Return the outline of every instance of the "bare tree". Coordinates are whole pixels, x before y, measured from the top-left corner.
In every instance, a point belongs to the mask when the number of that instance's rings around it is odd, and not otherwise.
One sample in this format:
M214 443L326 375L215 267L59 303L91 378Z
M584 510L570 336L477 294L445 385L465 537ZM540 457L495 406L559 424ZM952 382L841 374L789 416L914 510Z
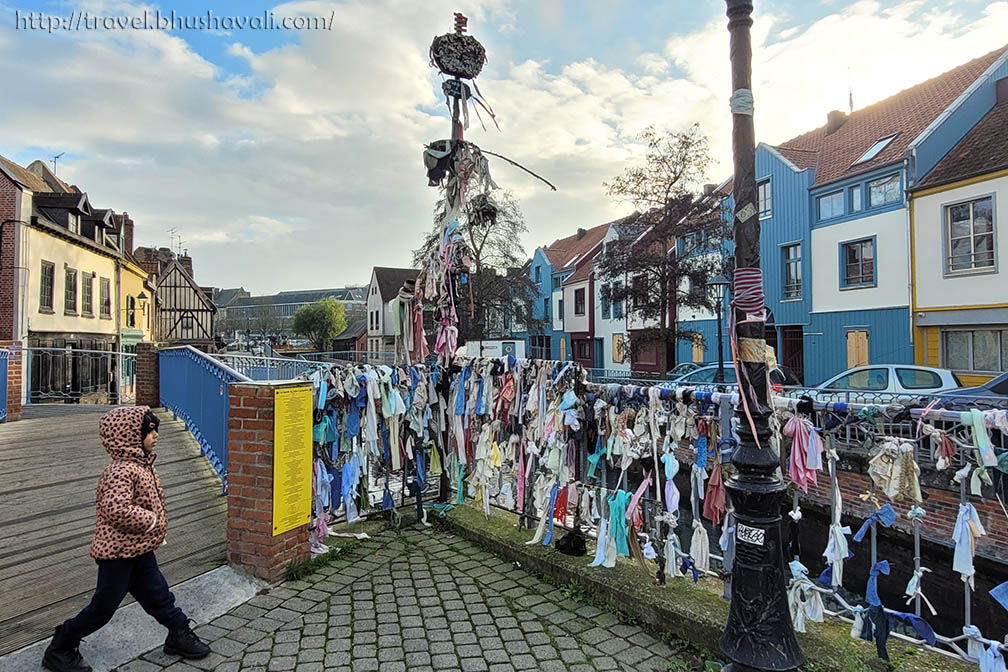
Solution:
M462 299L456 307L459 318L459 345L467 341L506 336L506 315L532 332L536 331L538 323L532 319L532 305L538 290L527 273L519 272L526 264L526 255L520 239L528 230L516 200L510 192L498 191L491 194L481 193L471 198L458 217L459 231L472 253L471 269L460 292ZM440 218L445 209L443 198L434 209L434 227L425 234L422 244L413 253L413 265L420 268L438 250L442 233ZM472 301L466 296L471 291Z
M609 196L632 205L641 213L622 222L619 238L608 245L602 256L599 275L610 284L610 301L625 303L628 317L637 319L645 329L631 344L631 355L643 347L660 346L662 372L669 370L669 353L680 340L695 341L703 338L697 331L680 327L676 314L684 308L715 309L706 285L711 277L724 269L721 251L731 232L723 208L724 195L720 189L706 194L700 191L710 162L708 142L696 124L686 131L661 133L653 127L646 128L639 137L648 149L643 164L628 168L625 173L604 184Z

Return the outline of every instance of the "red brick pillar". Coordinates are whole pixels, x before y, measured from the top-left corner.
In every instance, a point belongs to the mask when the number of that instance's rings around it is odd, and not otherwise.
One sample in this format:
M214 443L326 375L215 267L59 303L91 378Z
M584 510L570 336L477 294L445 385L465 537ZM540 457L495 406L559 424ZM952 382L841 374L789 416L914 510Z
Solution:
M280 579L289 565L310 558L308 522L274 536L273 512L275 392L276 388L311 387L308 383L276 384L245 382L229 385L230 405L228 431L228 515L227 520L228 562L270 582ZM307 421L310 428L311 416L309 408ZM310 471L307 486L310 494Z
M156 408L161 406L159 378L159 357L157 345L149 342L141 342L136 345L136 385L135 404Z
M20 341L0 341L0 348L5 348L10 352L7 364L7 422L13 422L21 419L22 413L21 397L22 393L22 369L24 350Z

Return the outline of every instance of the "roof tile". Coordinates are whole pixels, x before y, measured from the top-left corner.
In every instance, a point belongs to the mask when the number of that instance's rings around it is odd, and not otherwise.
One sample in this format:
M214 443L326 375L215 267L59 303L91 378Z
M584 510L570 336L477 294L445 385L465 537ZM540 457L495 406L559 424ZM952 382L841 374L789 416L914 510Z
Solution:
M924 178L916 188L924 188L943 184L1008 168L1008 101L996 105L954 146Z
M837 130L827 136L825 125L782 143L776 148L801 168L803 164L794 159L803 156L793 150L807 154L817 151L819 156L815 186L828 183L900 160L911 143L989 67L1007 50L1003 47L862 109L855 110ZM894 133L899 133L877 156L868 161L854 164L876 141Z

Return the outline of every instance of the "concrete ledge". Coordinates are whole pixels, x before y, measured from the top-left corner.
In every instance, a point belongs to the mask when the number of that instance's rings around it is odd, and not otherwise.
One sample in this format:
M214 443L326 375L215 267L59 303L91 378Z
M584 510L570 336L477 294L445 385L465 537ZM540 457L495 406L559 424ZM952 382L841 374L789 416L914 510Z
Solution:
M557 585L570 585L594 601L620 613L665 640L683 640L705 658L724 660L719 644L728 615L728 602L721 597L721 583L705 577L696 586L688 579L669 580L665 588L659 588L639 566L622 557L613 569L587 567L594 554L594 545L589 541L588 555L581 557L568 556L541 545L528 546L524 543L532 538L532 531L518 529L516 515L495 510L488 521L473 506L455 506L443 519L431 514L430 520L504 558L515 561ZM892 669L876 656L874 643L851 639L849 624L828 618L827 623L810 623L808 633L797 635L807 657L806 670L844 672ZM916 648L890 638L889 653L894 665L904 672L964 672L976 669L961 660Z
M86 639L80 647L81 653L96 672L109 672L147 652L163 645L167 630L145 613L140 605L135 602L118 610L109 624ZM172 587L178 605L198 624L206 623L251 599L266 583L228 567L223 566ZM42 654L52 638L41 641L0 657L0 672L33 672L41 669Z

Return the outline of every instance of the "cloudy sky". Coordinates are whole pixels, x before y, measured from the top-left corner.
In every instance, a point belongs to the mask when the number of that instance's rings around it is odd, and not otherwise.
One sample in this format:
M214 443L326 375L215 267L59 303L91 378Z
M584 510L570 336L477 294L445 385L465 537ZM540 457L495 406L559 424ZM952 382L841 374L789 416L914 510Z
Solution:
M679 130L697 121L710 138L715 160L709 179L718 182L730 173L730 84L724 3L717 0L372 0L288 3L180 1L157 3L0 1L0 72L6 96L0 120L0 153L22 164L63 151L58 174L88 192L93 204L128 211L137 223L137 244L167 246L171 227L181 232L201 285L242 286L256 293L368 283L371 265L406 265L430 219L436 191L427 186L421 158L424 143L447 136L450 127L437 75L427 61L431 37L450 30L453 10L470 16L470 32L487 47L489 61L476 82L498 115L501 130L484 131L475 119L466 136L484 148L511 156L554 182L557 193L499 160L490 164L496 181L518 195L529 226L525 251L629 211L606 197L601 185L641 154L634 137L648 124ZM757 0L753 38L757 138L773 144L823 124L828 110L847 108L848 86L859 108L1006 44L1008 0L859 0ZM204 16L209 6L216 15L320 16L332 21L332 30L262 31L27 30L17 22L30 11L95 16L139 16L146 11Z

